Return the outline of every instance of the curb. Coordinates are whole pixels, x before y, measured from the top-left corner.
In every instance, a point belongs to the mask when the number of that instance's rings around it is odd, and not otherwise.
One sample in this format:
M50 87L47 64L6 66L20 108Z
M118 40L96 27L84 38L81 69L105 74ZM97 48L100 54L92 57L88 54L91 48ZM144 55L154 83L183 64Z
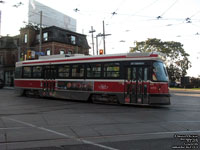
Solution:
M16 88L12 87L3 87L2 89L14 90Z
M168 90L173 91L186 92L196 92L200 93L200 90L196 90L188 89L170 89Z

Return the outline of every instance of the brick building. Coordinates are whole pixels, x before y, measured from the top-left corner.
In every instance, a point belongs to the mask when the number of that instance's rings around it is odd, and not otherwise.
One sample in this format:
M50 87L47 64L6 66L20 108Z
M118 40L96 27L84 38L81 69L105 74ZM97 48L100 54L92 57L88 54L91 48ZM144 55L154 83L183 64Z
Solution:
M74 32L60 28L55 26L51 26L51 27L44 28L42 31L42 47L41 51L43 55L47 55L68 54L74 54L76 53L88 55L89 53L89 46L85 35ZM31 26L27 26L29 27L23 28L20 31L20 40L21 56L19 57L23 58L25 54L27 54L28 49L29 50L34 51L35 55L35 57L38 57L39 47L40 31Z
M40 54L39 51L39 47L40 31L38 28L31 26L27 26L27 27L20 29L20 35L13 37L5 36L7 37L1 37L0 40L0 78L4 81L6 86L13 86L14 73L15 67L15 62L21 60L25 60L28 51L32 51L32 58L30 59L37 59L39 55L45 55L68 54L76 54L76 53L88 55L89 53L89 46L85 35L74 32L67 30L54 26L49 27L45 28L42 29L42 48Z
M19 37L18 36L14 37L5 36L0 38L0 80L1 78L4 82L6 86L13 86L13 82L15 66L15 62L17 61L18 50L17 45L18 45L18 41Z

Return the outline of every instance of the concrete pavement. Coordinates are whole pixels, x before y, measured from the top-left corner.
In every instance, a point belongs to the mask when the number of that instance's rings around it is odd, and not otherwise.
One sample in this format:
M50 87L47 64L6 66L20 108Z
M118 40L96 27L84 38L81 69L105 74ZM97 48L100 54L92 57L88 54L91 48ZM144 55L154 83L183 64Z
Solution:
M78 102L63 100L45 99L22 97L15 96L14 90L2 89L4 90L0 90L0 149L4 150L21 149L25 150L42 149L52 149L57 150L64 149L77 150L81 149L85 150L96 149L108 149L112 150L121 149L126 150L139 149L170 149L176 146L188 146L188 144L198 144L199 147L200 123L200 96L192 94L191 92L189 96L188 93L172 92L172 106L154 107L144 107L128 106L112 105L94 104L82 102ZM198 140L198 142L189 142L184 145L183 140L188 138L181 137L184 139L182 140L174 136L176 135L197 135L197 137L192 140Z

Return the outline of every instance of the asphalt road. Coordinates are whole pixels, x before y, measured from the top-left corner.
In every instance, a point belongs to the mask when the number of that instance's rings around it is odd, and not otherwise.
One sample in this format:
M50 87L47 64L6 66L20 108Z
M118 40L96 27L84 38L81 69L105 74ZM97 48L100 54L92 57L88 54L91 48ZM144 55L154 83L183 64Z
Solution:
M170 106L157 107L144 107L113 105L95 104L80 102L61 100L47 99L24 97L19 97L15 95L14 90L2 89L0 91L0 150L10 150L14 149L27 150L153 150L186 149L200 149L200 92L180 91L172 91L171 104Z

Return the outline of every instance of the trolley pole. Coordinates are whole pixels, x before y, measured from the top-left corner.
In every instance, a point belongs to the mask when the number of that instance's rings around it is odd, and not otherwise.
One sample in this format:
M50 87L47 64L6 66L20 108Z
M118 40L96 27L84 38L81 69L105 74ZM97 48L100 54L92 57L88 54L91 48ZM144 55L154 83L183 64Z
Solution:
M92 34L92 42L93 54L94 56L94 40L93 33L97 31L93 30L93 26L91 26L91 30L88 32Z

